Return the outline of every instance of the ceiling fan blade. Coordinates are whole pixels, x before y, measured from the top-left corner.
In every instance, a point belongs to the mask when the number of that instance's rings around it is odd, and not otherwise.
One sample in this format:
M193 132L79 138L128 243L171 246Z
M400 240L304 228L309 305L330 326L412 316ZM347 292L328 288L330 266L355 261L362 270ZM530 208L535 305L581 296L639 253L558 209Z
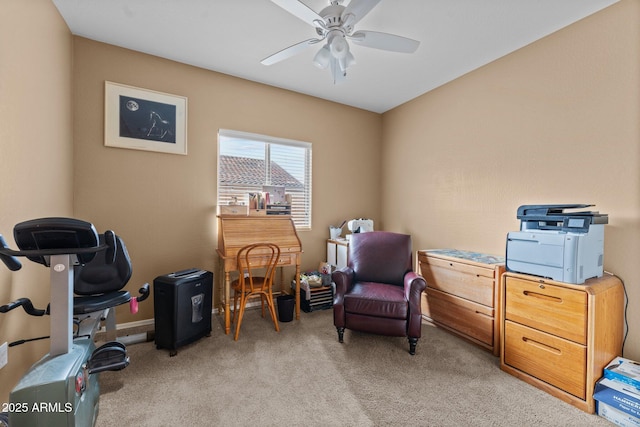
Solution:
M278 52L263 59L261 62L264 65L271 65L273 64L289 58L301 52L311 45L318 43L322 41L322 39L309 39L288 47Z
M419 41L396 35L372 31L357 31L352 35L347 37L355 43L364 46L384 50L406 53L412 53L416 51L420 43Z
M342 13L342 18L344 22L347 19L348 15L353 15L353 17L349 18L349 25L352 26L354 25L371 11L381 0L351 0Z
M274 3L298 18L307 23L313 26L318 27L325 22L324 21L323 18L303 3L297 0L270 0Z

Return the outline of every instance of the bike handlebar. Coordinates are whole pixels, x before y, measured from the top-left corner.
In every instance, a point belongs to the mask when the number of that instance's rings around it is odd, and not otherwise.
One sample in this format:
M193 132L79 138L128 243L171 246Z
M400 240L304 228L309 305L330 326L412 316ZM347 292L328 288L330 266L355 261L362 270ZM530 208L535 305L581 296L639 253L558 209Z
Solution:
M5 313L14 309L18 307L22 306L26 313L33 316L43 316L46 314L46 310L36 309L29 298L21 298L17 300L2 306L0 306L0 313Z
M4 250L10 250L7 245L6 241L2 235L0 235L0 258L10 271L15 271L19 270L22 266L21 262L14 256L10 254L5 253Z

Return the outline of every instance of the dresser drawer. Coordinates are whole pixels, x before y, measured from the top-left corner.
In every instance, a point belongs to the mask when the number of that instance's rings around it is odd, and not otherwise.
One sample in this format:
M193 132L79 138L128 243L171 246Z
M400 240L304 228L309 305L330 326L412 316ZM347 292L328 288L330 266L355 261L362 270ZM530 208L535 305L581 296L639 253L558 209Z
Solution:
M505 319L509 320L585 345L587 344L587 293L583 291L529 280L525 280L515 277L506 277Z
M505 321L504 340L504 363L563 390L581 399L586 399L586 347L582 345L509 321Z
M429 318L435 323L457 331L464 335L479 341L491 347L494 345L494 309L432 289L428 288L423 293L422 313Z
M431 257L421 255L419 258L421 273L427 283L427 287L439 290L490 307L494 307L494 280L495 270L478 266Z

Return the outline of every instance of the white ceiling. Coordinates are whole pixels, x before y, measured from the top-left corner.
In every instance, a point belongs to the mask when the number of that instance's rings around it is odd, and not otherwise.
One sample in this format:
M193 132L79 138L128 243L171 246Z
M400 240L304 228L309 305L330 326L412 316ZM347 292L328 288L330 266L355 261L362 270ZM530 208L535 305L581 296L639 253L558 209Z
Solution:
M422 41L414 54L393 53L350 44L357 63L349 67L346 82L334 85L329 71L316 68L311 61L321 44L315 45L294 57L270 66L261 65L262 59L297 42L316 37L315 29L268 0L52 0L60 12L73 34L114 45L356 107L375 112L382 113L575 22L614 3L619 0L384 0L356 25L356 30L370 30L391 33ZM302 0L317 13L329 4L329 0Z

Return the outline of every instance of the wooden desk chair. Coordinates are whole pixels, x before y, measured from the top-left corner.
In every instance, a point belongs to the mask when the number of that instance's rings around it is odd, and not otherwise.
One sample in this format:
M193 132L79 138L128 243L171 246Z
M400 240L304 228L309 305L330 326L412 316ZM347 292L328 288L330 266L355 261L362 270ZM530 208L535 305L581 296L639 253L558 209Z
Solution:
M262 314L264 318L266 303L275 326L275 330L279 333L279 327L272 292L273 281L280 256L280 249L277 245L270 243L256 243L241 248L237 255L237 266L239 273L239 278L233 281L231 286L234 291L234 316L233 320L236 324L234 340L238 340L242 320L248 300L257 297L261 298Z

